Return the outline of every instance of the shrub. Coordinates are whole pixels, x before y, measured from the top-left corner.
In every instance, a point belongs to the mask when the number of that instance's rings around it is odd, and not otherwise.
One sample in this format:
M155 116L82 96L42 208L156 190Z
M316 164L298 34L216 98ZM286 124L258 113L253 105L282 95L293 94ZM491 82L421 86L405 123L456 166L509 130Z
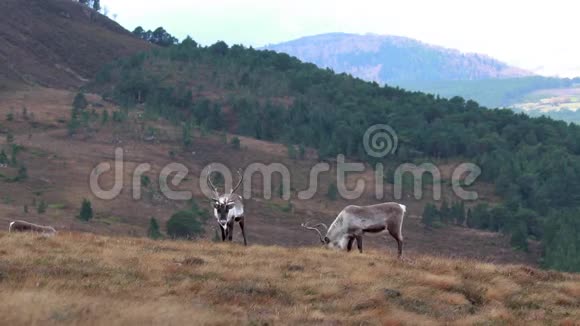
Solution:
M181 211L172 215L167 224L167 233L171 238L176 239L190 239L202 234L203 230L202 225L198 218L197 213L190 211Z

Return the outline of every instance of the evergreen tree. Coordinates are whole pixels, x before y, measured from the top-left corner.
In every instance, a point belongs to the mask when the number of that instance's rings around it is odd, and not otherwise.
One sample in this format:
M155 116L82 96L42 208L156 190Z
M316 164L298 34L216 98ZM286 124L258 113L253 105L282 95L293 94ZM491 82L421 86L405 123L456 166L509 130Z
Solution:
M4 164L8 164L9 162L8 156L7 156L5 151L3 149L1 150L0 151L0 165Z
M337 200L338 196L338 189L335 183L331 183L328 188L327 194L327 198L333 201Z
M439 212L436 206L432 203L427 203L424 208L423 214L421 220L424 225L428 227L433 227L436 221L437 223L438 221Z
M107 110L103 110L102 115L101 124L103 124L103 125L107 123L109 119L109 114Z
M527 232L527 228L525 224L526 223L520 222L512 232L510 243L514 248L528 252Z
M580 219L577 217L580 216L580 210L576 209L564 209L566 210L555 211L551 213L545 223L546 233L543 240L545 255L543 264L547 267L570 272L580 272Z
M304 160L306 156L306 150L304 146L305 145L300 144L299 147L298 152L299 152L298 156L299 154L299 159Z
M291 144L287 144L287 149L288 157L291 159L297 159L297 153L296 148L295 146Z
M451 216L451 211L448 204L446 200L444 199L442 202L440 209L440 219L441 223L445 224L449 224L447 223L452 220Z
M82 205L80 210L80 214L77 216L80 220L87 221L88 221L93 218L93 211L91 202L87 199L83 199Z
M474 225L473 216L471 208L468 208L466 214L466 226L470 228L474 228L475 227Z
M21 165L19 169L18 168L18 173L16 179L18 181L22 181L27 179L28 178L27 169L24 165Z
M192 133L191 126L189 123L185 123L182 127L182 140L183 146L186 150L187 149L191 146L192 142Z
M86 109L88 105L88 101L87 101L85 96L84 93L80 92L78 93L77 93L73 101L73 105L72 103L73 109L75 109L77 111Z
M459 225L464 225L465 219L465 205L463 201L458 201L454 206L454 219L456 224Z
M40 200L37 207L37 213L39 214L43 214L45 213L48 206L46 202L44 200Z
M157 220L153 217L151 217L149 223L148 231L147 233L149 238L154 239L154 240L162 238L162 234L161 234L159 226Z
M231 145L233 149L239 150L241 147L241 145L239 137L235 136L234 136L231 141Z

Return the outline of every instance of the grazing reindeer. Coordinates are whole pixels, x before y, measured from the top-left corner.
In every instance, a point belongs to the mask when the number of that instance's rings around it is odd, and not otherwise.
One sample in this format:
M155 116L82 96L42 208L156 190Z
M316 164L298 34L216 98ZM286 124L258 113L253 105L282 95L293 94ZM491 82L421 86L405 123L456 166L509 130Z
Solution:
M30 232L39 233L48 236L53 236L58 232L52 227L48 226L44 226L31 223L24 221L17 220L10 223L9 226L9 233L16 232Z
M397 241L398 247L398 258L402 257L403 242L402 227L406 206L393 202L385 203L368 206L358 206L350 205L343 209L334 221L329 228L322 223L312 226L305 224L301 225L307 229L312 230L317 232L323 245L331 248L346 249L350 251L352 248L353 241L356 241L358 249L362 254L362 237L364 233L376 233L387 231ZM324 237L318 228L320 225L326 229L326 234Z
M214 185L211 179L211 174L208 178L208 186L214 191L214 197L212 198L214 215L218 223L221 227L222 241L228 240L232 241L234 230L234 222L238 222L240 226L243 235L244 245L247 245L245 230L244 211L243 201L241 196L234 193L239 187L243 180L242 174L238 171L240 179L237 185L227 194L220 195L217 189Z

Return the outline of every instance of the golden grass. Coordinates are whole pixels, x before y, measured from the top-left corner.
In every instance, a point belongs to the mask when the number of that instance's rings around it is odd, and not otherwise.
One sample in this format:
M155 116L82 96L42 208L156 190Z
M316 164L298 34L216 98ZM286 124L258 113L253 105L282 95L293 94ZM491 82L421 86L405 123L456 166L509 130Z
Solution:
M547 323L569 325L580 319L580 275L543 271L519 265L499 266L471 261L423 257L401 261L382 252L346 253L314 248L291 249L276 247L230 245L222 243L158 241L135 238L118 238L72 233L46 238L33 235L0 233L0 314L3 324L62 325L82 324L97 325L120 325L245 324L249 325L276 324L330 324L437 325L443 323L461 325L484 324L542 324Z

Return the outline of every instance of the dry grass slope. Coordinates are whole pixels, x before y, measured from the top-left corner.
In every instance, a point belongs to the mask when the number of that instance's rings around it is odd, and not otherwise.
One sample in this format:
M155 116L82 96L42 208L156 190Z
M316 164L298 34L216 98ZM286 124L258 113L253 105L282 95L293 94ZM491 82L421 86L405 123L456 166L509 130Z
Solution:
M20 84L41 85L62 88L74 88L82 85L89 79L93 78L103 65L115 59L152 48L150 44L134 37L116 22L88 8L70 0L2 0L0 4L0 12L5 13L0 21L0 90Z
M351 324L424 325L445 323L460 325L483 324L550 324L573 325L580 319L580 276L534 269L518 265L500 266L464 260L438 259L426 256L403 261L382 252L348 254L313 248L288 249L277 247L252 246L247 248L237 245L191 242L156 241L134 238L118 238L75 233L61 234L52 238L29 235L0 233L0 315L5 325L34 324L38 325L65 324L105 325L180 324L298 324Z

